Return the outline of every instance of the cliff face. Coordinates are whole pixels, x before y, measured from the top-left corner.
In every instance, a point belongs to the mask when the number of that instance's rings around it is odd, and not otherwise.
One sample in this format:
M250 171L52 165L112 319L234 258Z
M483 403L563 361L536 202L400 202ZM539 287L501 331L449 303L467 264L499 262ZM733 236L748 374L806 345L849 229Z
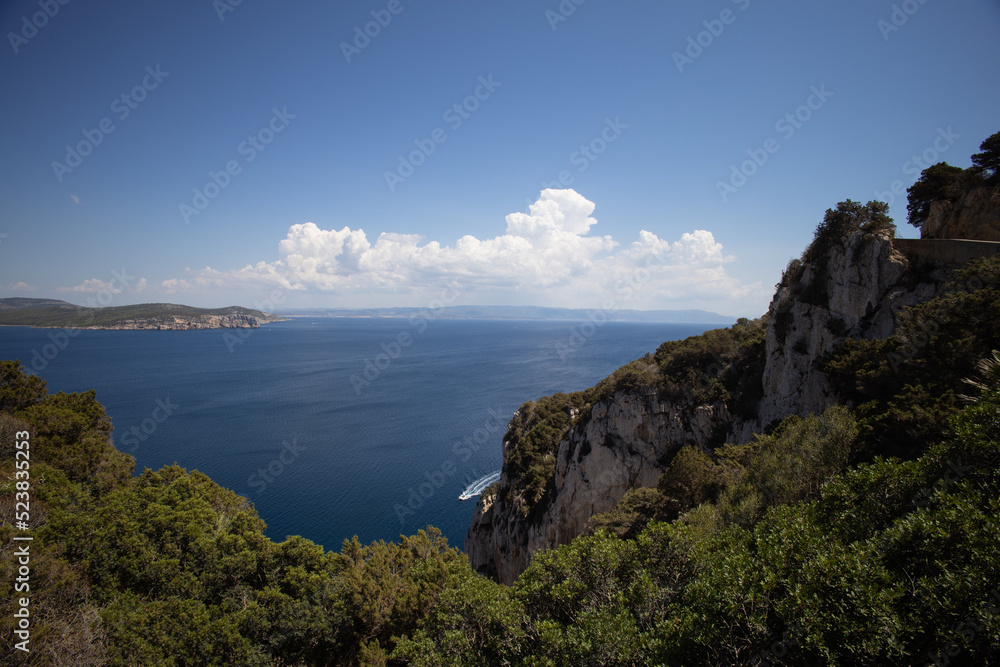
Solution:
M858 230L834 243L822 263L791 265L769 307L759 401L751 412L736 416L725 402L698 404L696 387L667 399L653 386L617 392L611 397L595 403L584 419L572 413L569 427L558 444L555 472L544 498L529 508L521 492L520 480L508 473L512 431L504 439L504 468L499 483L481 496L464 545L473 568L509 584L528 566L532 552L565 544L584 532L592 514L609 511L632 487L654 486L676 452L686 444L706 449L718 444L721 433L726 441L741 444L784 416L818 413L834 402L832 390L816 363L847 337L882 338L893 333L898 310L934 296L944 276L943 267L915 271L905 256L893 249L890 232L867 233ZM724 372L745 373L746 369L734 368Z
M989 241L1000 241L1000 186L976 188L967 192L955 202L945 201L937 201L932 203L927 219L921 228L921 237L929 239L965 239Z
M465 550L474 568L509 584L528 566L532 552L567 543L583 533L591 516L611 509L629 489L644 486L655 486L661 473L678 449L686 445L707 447L715 428L729 420L729 412L724 404L698 406L691 402L680 403L662 400L651 387L643 392L618 392L611 399L594 404L586 421L578 420L559 443L553 487L526 518L524 514L525 502L505 468L498 483L480 497L465 543ZM511 439L504 437L504 458L506 463Z
M831 251L827 266L806 265L796 280L779 286L769 308L770 323L767 331L765 369L763 379L764 396L758 407L758 418L749 425L755 430L791 415L818 414L835 401L824 374L816 368L816 361L830 352L847 337L867 339L888 337L895 331L897 313L902 309L933 297L943 276L939 273L921 279L911 275L911 261L895 249L888 234L867 234L858 230ZM744 424L742 441L750 439Z

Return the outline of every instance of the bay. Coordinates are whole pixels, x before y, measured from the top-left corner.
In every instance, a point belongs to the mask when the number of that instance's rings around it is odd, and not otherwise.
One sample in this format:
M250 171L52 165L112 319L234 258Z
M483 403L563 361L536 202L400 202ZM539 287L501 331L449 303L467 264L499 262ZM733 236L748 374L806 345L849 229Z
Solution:
M524 401L590 387L622 365L656 349L661 342L698 334L712 326L615 322L595 326L574 322L333 318L298 318L252 330L152 331L80 331L64 338L59 330L0 327L0 359L18 359L48 383L49 392L94 390L114 422L114 445L136 457L138 471L174 464L205 473L219 484L249 498L268 525L267 535L277 541L296 534L335 550L355 534L363 542L394 540L432 524L441 529L452 545L461 547L477 500L458 500L471 483L501 469L501 440L508 420Z

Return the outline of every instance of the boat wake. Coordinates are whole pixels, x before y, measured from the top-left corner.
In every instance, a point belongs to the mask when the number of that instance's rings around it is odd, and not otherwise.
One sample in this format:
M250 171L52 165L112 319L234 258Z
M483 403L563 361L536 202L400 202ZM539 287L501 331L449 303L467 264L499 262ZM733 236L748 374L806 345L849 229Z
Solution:
M463 492L459 496L459 500L467 500L476 496L481 495L483 491L500 478L500 471L496 471L485 476L469 484Z

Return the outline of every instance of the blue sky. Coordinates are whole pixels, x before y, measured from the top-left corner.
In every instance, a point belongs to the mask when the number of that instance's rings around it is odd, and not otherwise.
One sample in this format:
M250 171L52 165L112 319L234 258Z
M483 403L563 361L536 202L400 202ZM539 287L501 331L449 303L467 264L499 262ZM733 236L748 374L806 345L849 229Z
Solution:
M445 290L463 304L525 304L648 309L701 308L732 315L761 315L786 263L801 253L826 209L847 198L866 201L917 178L911 158L923 154L964 167L983 139L1000 129L1000 4L994 0L793 2L750 0L674 3L592 0L476 2L406 0L363 2L184 0L146 3L16 0L0 3L0 109L0 296L35 296L114 305L161 300L204 306L275 304L279 307L427 306ZM905 219L905 194L890 206L902 236L916 236ZM752 175L733 178L733 166Z

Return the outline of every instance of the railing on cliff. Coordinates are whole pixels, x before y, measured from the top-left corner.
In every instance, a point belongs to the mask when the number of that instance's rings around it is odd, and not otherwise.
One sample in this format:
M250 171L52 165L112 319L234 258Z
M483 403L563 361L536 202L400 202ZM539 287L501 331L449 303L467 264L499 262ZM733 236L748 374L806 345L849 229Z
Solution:
M1000 254L1000 242L958 239L905 239L895 238L892 243L895 249L908 256L920 259L951 263L963 263L973 259L992 257Z

